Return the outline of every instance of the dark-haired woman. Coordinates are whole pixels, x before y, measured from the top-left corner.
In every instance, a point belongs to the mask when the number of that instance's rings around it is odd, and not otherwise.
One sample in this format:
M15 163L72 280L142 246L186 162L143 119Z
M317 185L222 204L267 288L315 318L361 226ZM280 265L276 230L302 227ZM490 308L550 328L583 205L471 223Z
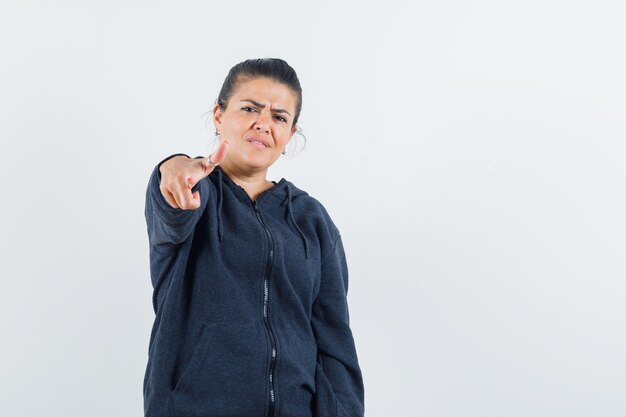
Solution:
M155 318L150 339L148 361L144 381L144 409L146 417L324 417L328 416L355 417L364 416L364 385L350 326L347 300L348 272L341 234L320 202L284 178L277 182L266 179L267 169L279 158L296 131L302 102L302 91L295 72L284 60L267 58L243 61L230 69L213 110L213 121L221 143L211 156L191 158L183 154L170 155L155 166L148 184L145 211L150 249L150 262Z

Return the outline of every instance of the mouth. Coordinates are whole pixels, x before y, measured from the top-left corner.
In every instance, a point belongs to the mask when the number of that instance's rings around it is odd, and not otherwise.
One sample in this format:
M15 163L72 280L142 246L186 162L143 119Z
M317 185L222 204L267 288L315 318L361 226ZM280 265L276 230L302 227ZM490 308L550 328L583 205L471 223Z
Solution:
M248 138L247 141L252 144L258 147L259 148L267 148L269 147L269 143L264 139L260 138Z

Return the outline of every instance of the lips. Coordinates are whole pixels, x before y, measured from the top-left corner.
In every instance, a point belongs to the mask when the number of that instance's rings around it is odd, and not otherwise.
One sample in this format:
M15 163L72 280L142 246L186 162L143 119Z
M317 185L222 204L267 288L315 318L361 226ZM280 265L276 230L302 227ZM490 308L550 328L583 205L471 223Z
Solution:
M262 143L265 147L269 147L269 145L268 141L262 138L252 137L254 138L248 138L247 141L252 143L254 144L258 142Z

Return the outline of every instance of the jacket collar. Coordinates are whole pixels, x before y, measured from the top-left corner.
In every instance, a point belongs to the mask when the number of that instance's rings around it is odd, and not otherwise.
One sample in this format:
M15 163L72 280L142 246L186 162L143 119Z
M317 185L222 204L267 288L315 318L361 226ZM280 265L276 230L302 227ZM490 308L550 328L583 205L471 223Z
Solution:
M286 206L287 212L286 221L292 223L295 229L294 232L299 235L303 243L306 258L308 259L308 242L304 234L298 225L294 216L294 211L292 205L292 200L297 197L307 195L307 193L299 189L292 183L284 178L281 178L274 186L262 192L256 199L258 205L262 200L264 204L268 204L273 205L273 200L267 196L273 195L278 197L277 201L281 201L280 207ZM219 241L222 242L224 234L223 234L221 218L222 214L223 190L224 184L235 191L236 194L240 195L249 202L252 202L245 190L226 175L218 164L213 171L217 177L217 185L218 189L217 202L217 224Z

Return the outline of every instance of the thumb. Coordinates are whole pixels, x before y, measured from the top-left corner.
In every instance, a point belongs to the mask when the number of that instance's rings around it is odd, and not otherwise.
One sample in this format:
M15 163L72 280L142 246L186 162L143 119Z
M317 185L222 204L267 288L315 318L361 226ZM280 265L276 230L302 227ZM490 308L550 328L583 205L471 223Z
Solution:
M228 151L229 143L228 139L223 139L220 143L217 149L211 156L211 161L215 164L219 164L225 157ZM208 165L208 161L207 159L207 163Z
M192 176L187 177L188 183L193 187L199 181L203 178L209 175L218 164L223 160L225 156L228 151L229 144L227 139L224 139L219 145L216 151L207 157L199 160L200 163L199 168Z

